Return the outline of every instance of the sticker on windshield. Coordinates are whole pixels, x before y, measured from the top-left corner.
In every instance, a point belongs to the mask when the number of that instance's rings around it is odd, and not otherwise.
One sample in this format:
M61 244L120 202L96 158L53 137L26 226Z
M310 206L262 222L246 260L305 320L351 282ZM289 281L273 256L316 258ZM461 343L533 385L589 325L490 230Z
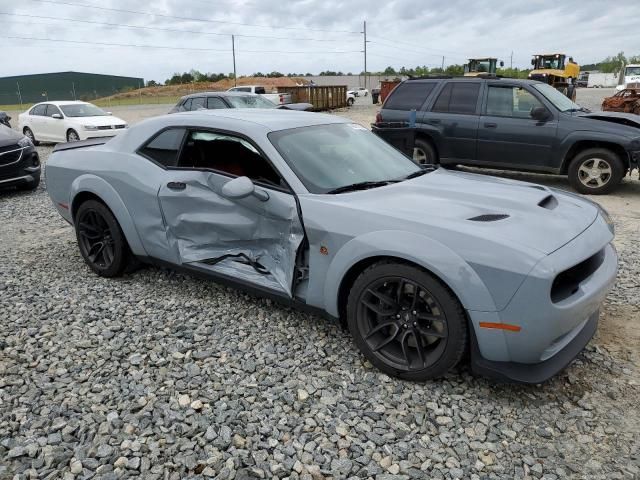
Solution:
M348 125L355 130L362 130L366 131L367 129L361 125L360 124L352 123Z

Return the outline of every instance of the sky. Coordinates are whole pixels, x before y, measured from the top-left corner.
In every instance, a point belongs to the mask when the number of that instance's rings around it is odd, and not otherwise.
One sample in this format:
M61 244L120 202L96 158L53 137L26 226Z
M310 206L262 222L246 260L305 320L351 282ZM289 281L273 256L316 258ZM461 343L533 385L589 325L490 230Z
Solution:
M611 3L600 0L488 0L484 1L442 0L287 0L156 0L152 2L134 2L130 0L0 0L0 76L73 70L78 71L142 77L162 82L174 73L192 70L229 73L233 71L231 35L235 35L237 74L246 76L255 72L312 73L328 70L357 73L364 70L363 21L367 23L367 71L380 71L387 67L439 66L463 63L470 57L494 56L514 67L528 68L532 54L558 51L571 55L580 64L593 63L623 50L628 55L640 55L640 36L637 25L640 14L640 0L617 0Z

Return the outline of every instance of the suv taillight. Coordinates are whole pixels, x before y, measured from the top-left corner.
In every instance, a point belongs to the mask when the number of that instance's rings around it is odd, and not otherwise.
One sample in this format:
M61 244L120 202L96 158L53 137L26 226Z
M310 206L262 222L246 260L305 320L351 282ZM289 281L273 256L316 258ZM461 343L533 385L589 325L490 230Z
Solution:
M280 94L279 97L279 101L282 105L285 101L285 97L284 94Z
M376 114L376 123L380 123L384 121L383 120L382 116L381 111L378 111Z

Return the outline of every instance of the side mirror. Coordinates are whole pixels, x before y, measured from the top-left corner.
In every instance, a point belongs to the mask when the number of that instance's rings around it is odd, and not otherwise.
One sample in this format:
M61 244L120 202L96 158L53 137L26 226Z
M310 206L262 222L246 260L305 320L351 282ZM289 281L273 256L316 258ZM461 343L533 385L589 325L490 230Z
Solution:
M242 176L229 181L223 185L221 192L224 197L231 199L241 199L253 195L261 201L267 201L269 197L268 193L260 189L256 189L254 184L247 176Z
M535 63L535 59L532 59L531 61L531 65L534 66L535 66L536 62Z
M51 115L51 118L57 119L61 119L63 118L61 114L57 113L55 113Z
M551 117L550 112L544 107L536 107L531 109L530 115L534 120L543 121L545 121Z
M105 113L108 115L112 115L112 112L108 111Z
M504 61L500 61L500 67L504 67Z

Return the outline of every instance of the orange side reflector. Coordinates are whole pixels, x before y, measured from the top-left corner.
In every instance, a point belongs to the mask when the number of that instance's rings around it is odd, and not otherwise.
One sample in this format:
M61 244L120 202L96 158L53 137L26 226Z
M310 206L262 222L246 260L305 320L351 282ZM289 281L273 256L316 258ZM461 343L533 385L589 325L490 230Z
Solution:
M506 330L508 331L519 332L521 329L521 327L517 325L508 324L500 323L484 322L480 322L479 325L481 328L500 329Z

